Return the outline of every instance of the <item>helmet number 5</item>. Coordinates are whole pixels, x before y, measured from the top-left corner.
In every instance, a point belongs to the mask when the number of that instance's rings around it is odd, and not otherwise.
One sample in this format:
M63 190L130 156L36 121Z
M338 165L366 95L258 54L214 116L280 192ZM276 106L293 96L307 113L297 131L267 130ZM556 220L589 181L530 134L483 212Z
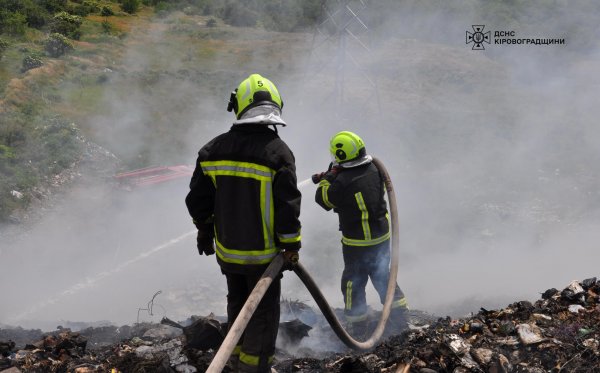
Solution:
M263 87L263 82L259 80L258 82L257 80L257 84L259 87Z

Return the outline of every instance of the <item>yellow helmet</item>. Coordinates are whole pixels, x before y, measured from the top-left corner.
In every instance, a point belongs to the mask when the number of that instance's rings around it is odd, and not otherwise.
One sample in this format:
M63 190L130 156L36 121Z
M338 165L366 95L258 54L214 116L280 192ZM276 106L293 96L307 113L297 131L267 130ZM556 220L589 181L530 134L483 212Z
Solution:
M338 163L342 163L357 159L357 158L366 156L366 149L363 141L359 136L352 132L348 131L342 131L332 137L330 143L330 151L332 155Z
M281 110L283 106L283 102L279 93L276 87L269 79L265 78L258 74L251 74L248 78L241 82L239 86L231 94L229 103L227 109L229 112L234 111L238 119L249 109L256 106L267 104L276 106Z

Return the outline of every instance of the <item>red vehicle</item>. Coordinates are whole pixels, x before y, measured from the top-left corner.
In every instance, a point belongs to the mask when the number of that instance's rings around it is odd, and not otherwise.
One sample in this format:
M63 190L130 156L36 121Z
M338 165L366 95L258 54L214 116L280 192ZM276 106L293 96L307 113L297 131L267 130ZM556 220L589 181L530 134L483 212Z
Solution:
M121 186L128 188L137 187L143 187L162 183L184 177L190 180L194 170L194 165L177 165L175 166L153 166L117 174L115 178Z

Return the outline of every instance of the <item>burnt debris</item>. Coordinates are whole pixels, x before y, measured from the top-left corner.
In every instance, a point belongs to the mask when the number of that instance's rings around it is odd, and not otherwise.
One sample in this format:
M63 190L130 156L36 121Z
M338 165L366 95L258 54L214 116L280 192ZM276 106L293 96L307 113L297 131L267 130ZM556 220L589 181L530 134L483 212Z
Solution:
M385 339L371 351L359 353L343 349L328 353L316 352L307 347L297 349L291 348L313 334L335 339L318 314L302 303L283 302L282 308L294 306L296 310L289 319L280 323L280 337L286 340L278 351L274 370L279 373L298 372L365 372L369 373L416 372L423 373L446 372L460 373L467 372L600 372L600 282L595 277L580 281L574 281L562 290L552 289L544 291L536 302L519 301L497 310L481 309L478 313L461 319L443 318L426 320L420 313L411 312L411 329ZM19 329L0 329L0 372L203 372L209 365L225 335L226 327L220 319L210 316L190 319L188 323L179 323L166 319L160 324L147 324L119 328L113 327L89 328L76 332L63 328L51 333ZM223 372L232 372L231 366L226 366Z

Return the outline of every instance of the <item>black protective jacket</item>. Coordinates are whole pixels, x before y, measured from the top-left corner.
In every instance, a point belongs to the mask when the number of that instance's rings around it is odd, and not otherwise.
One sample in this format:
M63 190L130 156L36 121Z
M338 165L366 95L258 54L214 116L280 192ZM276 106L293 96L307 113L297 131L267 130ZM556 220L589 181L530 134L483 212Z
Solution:
M370 246L379 244L390 237L388 213L384 196L384 185L379 172L375 165L371 162L366 164L350 168L339 168L337 174L329 173L319 184L315 197L316 202L327 210L333 209L338 215L343 244L350 246Z
M200 150L186 202L189 212L199 230L214 231L217 259L223 270L235 273L250 273L264 268L280 250L298 250L300 246L300 211L301 195L297 187L294 156L286 144L268 126L253 124L239 124L233 126L230 131L215 138Z

